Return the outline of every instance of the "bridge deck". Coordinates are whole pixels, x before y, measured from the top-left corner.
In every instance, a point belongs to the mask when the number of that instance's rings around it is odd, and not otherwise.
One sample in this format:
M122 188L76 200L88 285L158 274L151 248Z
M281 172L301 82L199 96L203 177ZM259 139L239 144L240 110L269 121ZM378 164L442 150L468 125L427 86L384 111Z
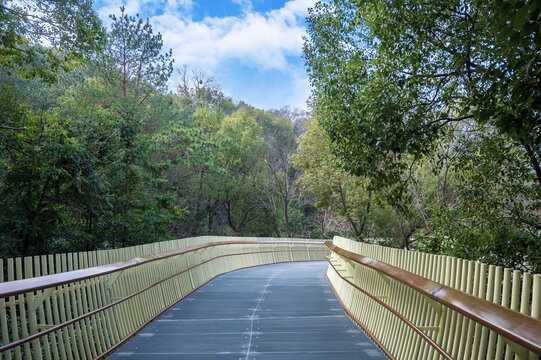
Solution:
M326 262L276 264L241 270L218 277L165 312L108 359L145 359L160 360L167 359L184 360L274 360L307 359L314 360L331 359L336 360L387 359L382 353L350 320L344 312L325 278Z

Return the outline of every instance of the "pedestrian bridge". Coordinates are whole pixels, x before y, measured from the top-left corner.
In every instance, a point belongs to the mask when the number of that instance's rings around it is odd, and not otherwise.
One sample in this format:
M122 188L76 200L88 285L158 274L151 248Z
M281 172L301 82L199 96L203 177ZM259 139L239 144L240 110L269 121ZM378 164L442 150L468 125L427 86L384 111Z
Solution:
M147 359L208 360L282 360L286 359L307 360L359 360L366 359L379 360L387 359L372 341L347 317L325 277L327 262L315 262L297 262L267 265L236 271L216 278L172 307L157 318L137 335L113 354L109 359L124 360Z
M110 357L114 359L218 359L223 360L320 359L538 359L541 351L541 276L454 258L407 251L360 243L337 237L331 242L296 239L198 237L112 250L0 260L0 355L2 359L89 359Z

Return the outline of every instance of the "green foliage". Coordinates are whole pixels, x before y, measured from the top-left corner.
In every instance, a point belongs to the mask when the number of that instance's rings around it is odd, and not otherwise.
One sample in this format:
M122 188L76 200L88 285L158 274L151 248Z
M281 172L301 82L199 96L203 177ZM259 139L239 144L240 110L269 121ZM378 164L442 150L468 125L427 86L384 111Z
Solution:
M302 175L298 179L297 183L305 194L314 197L314 205L326 213L337 215L347 224L346 228L338 228L338 233L344 236L349 236L361 240L372 237L393 237L397 236L396 216L392 215L381 221L382 216L388 215L389 211L388 207L379 205L373 193L368 190L366 179L352 175L337 167L334 161L334 157L330 152L330 141L327 135L320 127L316 120L311 120L306 125L306 131L299 139L299 151L291 158L294 166L303 170Z
M484 260L488 262L536 272L541 272L541 244L539 237L541 226L539 218L541 191L529 166L528 160L519 147L507 138L489 128L479 132L475 136L462 139L462 146L457 153L457 166L460 170L459 185L456 189L458 200L452 208L442 208L435 218L434 222L440 235L441 251L457 256Z
M6 238L2 252L21 254L39 253L48 250L48 244L44 240L51 236L60 220L59 215L66 195L77 191L78 182L77 175L81 166L82 156L78 149L78 140L69 133L69 122L59 122L57 116L53 112L36 114L29 110L17 97L14 90L3 86L0 91L0 116L9 124L19 128L24 127L25 131L15 130L1 133L1 145L4 150L2 154L0 172L0 221L2 233Z
M171 125L156 136L157 145L163 161L170 164L166 174L168 181L173 184L178 206L187 210L185 219L187 229L177 230L180 236L200 234L203 220L207 218L207 231L212 231L212 220L219 205L216 194L224 171L219 165L218 156L220 149L216 139L216 133L223 119L223 114L215 112L209 106L196 108L191 118L184 121L173 121ZM207 216L203 215L205 210L209 211ZM182 108L177 113L182 114Z
M145 22L137 16L136 17L125 15L125 7L120 7L121 13L119 17L111 15L112 22L110 32L108 33L107 44L101 60L108 76L106 79L122 90L123 97L130 97L134 103L133 106L139 106L138 102L143 102L151 91L165 91L167 82L173 70L172 52L162 53L163 40L160 33L154 35L149 20Z
M102 47L104 43L104 34L101 23L92 9L92 2L87 0L41 0L20 2L8 0L1 0L0 5L0 65L25 78L32 78L37 77L46 82L51 83L56 80L60 70L67 71L81 62L94 52ZM51 46L43 46L44 41Z
M302 117L297 112L286 109L272 112L257 110L243 103L236 103L222 93L218 85L204 73L182 69L177 95L166 94L168 80L172 73L172 53L162 51L163 42L160 34L154 34L148 21L126 15L123 7L118 16L113 15L110 30L104 33L88 2L53 1L9 2L0 3L1 35L0 42L1 116L0 141L2 146L0 176L0 235L2 239L1 256L31 255L52 252L75 251L133 245L167 238L205 234L240 234L262 236L313 236L313 221L319 213L293 186L298 174L288 159L296 148L296 134L293 122Z
M305 44L304 53L314 91L314 99L319 122L330 138L330 150L338 164L350 173L367 179L367 187L394 208L406 247L412 244L422 250L459 256L539 272L539 239L539 207L541 176L539 161L541 112L540 74L541 54L538 50L541 28L538 17L541 3L533 1L462 1L404 2L399 0L383 3L376 0L358 1L337 0L331 3L318 2L310 12L308 21L309 35Z
M262 165L261 158L263 154L265 144L261 136L263 130L254 117L253 110L244 107L224 119L217 133L217 142L220 149L218 161L223 170L223 182L218 195L224 206L226 212L228 225L236 233L242 232L251 219L248 215L259 207L259 200L257 196L257 189L262 171Z
M195 236L203 233L220 234L249 234L259 236L276 236L300 234L310 235L311 222L303 210L304 203L298 199L298 192L293 185L296 172L287 158L295 150L296 144L293 123L279 114L261 111L241 103L237 105L223 95L214 81L198 71L189 73L185 68L180 74L181 80L177 95L172 97L177 113L169 125L165 125L156 137L161 160L169 164L166 177L173 184L179 207L185 209L185 219L174 228L177 236Z
M0 210L1 234L6 239L2 253L12 255L27 255L58 251L71 251L131 245L170 238L169 227L182 218L183 212L176 206L167 183L161 176L163 165L154 163L151 157L154 146L149 130L152 124L167 122L163 118L175 113L167 110L172 106L170 99L155 91L163 89L172 69L170 54L161 55L161 37L153 34L149 25L123 15L119 20L115 18L108 44L126 44L125 49L130 55L124 63L115 60L114 46L107 46L105 60L88 66L62 78L63 83L47 89L38 79L24 80L8 75L9 69L3 71L4 76L13 86L3 86L1 96L3 127L0 137L3 142L2 165L0 172L0 189L3 194ZM59 107L49 100L38 106L33 100L41 94L51 99L58 98ZM26 104L29 100L34 107L35 112ZM75 79L83 80L75 86Z
M76 133L81 139L86 152L90 157L88 174L100 173L105 181L100 196L102 202L85 204L83 211L87 218L88 227L86 233L96 234L100 239L100 246L127 246L167 238L169 225L181 217L182 213L175 205L169 194L169 190L161 176L164 167L154 164L150 155L154 147L152 136L145 131L151 124L164 122L160 117L174 116L174 110L170 110L171 101L154 90L164 88L172 69L170 54L161 55L161 35L153 35L148 21L144 26L142 21L122 13L120 18L113 17L113 22L103 61L98 64L98 76L87 78L84 83L72 87L61 100L63 117L72 119L76 125Z
M388 195L391 202L401 197L405 191L401 175L407 168L409 161L422 159L425 154L431 152L452 123L472 119L481 124L489 124L521 144L531 156L532 167L536 172L539 166L537 157L541 99L539 80L540 53L536 48L541 32L536 17L540 6L538 2L499 2L459 1L411 2L393 1L383 4L375 1L335 1L333 5L319 2L311 12L308 20L310 39L306 42L304 52L315 93L316 102L322 124L332 140L332 149L345 169L355 174L370 176L370 188L395 190Z
M11 256L126 246L165 239L206 234L305 237L331 237L338 234L387 245L462 257L540 273L541 149L540 22L541 3L533 1L392 1L383 3L378 0L318 2L310 12L304 53L314 91L315 118L287 108L270 112L259 110L225 96L213 79L199 71L180 70L177 94L166 94L173 69L172 52L162 52L163 40L140 16L112 15L110 31L104 31L88 0L0 1L0 255Z
M142 132L144 123L128 123L113 109L115 98L111 96L109 85L100 78L89 78L82 84L71 89L61 100L63 117L73 119L73 131L80 140L80 146L88 157L84 171L83 185L86 196L80 210L86 224L84 233L100 239L98 243L93 240L89 247L137 244L167 238L167 229L170 223L177 220L181 214L176 208L160 175L163 169L152 162L150 151L153 146L150 135ZM72 238L77 236L64 232L64 238Z

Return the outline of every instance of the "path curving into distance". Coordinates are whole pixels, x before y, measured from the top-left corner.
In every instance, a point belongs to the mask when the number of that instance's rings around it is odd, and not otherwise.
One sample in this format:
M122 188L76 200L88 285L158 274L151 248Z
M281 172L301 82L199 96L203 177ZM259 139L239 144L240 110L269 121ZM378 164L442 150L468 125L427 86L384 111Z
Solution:
M319 261L276 264L240 270L216 278L165 312L107 359L196 360L365 360L387 359L384 355L356 325L347 317L325 277L328 262Z

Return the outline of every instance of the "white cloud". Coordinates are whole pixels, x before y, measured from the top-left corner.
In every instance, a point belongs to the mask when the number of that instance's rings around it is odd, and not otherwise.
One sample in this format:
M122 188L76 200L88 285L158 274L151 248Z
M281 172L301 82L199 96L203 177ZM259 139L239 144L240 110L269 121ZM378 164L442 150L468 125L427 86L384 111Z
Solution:
M114 14L116 15L120 13L120 7L124 5L126 14L133 16L137 14L143 14L151 18L158 15L158 11L176 15L177 16L189 16L194 4L192 0L106 0L104 5L97 10L97 12L100 17L104 21L106 25L109 25L109 15Z
M240 5L243 11L247 12L251 12L253 8L251 0L230 0L234 3Z
M112 14L118 15L120 12L120 7L123 6L126 8L126 13L130 15L134 15L140 12L141 8L141 5L144 5L144 2L139 0L129 0L125 1L121 0L108 0L105 5L100 8L97 12L106 25L109 25L110 22L109 17Z
M295 98L291 101L297 106L303 105L309 94L309 87L303 70L288 63L288 57L300 57L302 50L302 37L307 34L302 21L306 17L308 7L312 6L316 0L292 0L285 3L283 7L263 14L252 11L252 0L230 0L242 6L242 13L237 16L223 17L207 17L199 21L194 21L190 15L194 4L193 0L108 0L108 4L98 10L103 20L110 13L118 13L118 9L124 2L128 14L142 13L151 15L155 9L161 9L159 14L149 16L155 32L161 32L164 42L164 49L172 49L176 67L187 66L212 73L218 70L221 64L230 61L237 61L245 66L262 70L277 70L287 73L291 78L291 85L294 89Z
M302 109L307 109L307 102L311 94L310 84L308 77L304 72L305 71L300 71L293 74L293 94L290 100L290 105L297 108Z
M164 12L169 13L180 13L189 14L191 11L194 5L193 0L167 0L164 8Z
M316 0L294 0L286 3L283 8L264 14L253 12L245 12L241 16L224 18L208 17L199 22L193 21L189 18L181 18L174 14L168 13L151 17L151 22L156 30L162 33L165 48L172 48L177 65L186 65L205 68L211 72L221 61L237 60L246 65L264 69L277 69L282 70L287 67L287 56L299 56L302 48L302 37L306 32L299 20L306 15L308 6L312 5Z

